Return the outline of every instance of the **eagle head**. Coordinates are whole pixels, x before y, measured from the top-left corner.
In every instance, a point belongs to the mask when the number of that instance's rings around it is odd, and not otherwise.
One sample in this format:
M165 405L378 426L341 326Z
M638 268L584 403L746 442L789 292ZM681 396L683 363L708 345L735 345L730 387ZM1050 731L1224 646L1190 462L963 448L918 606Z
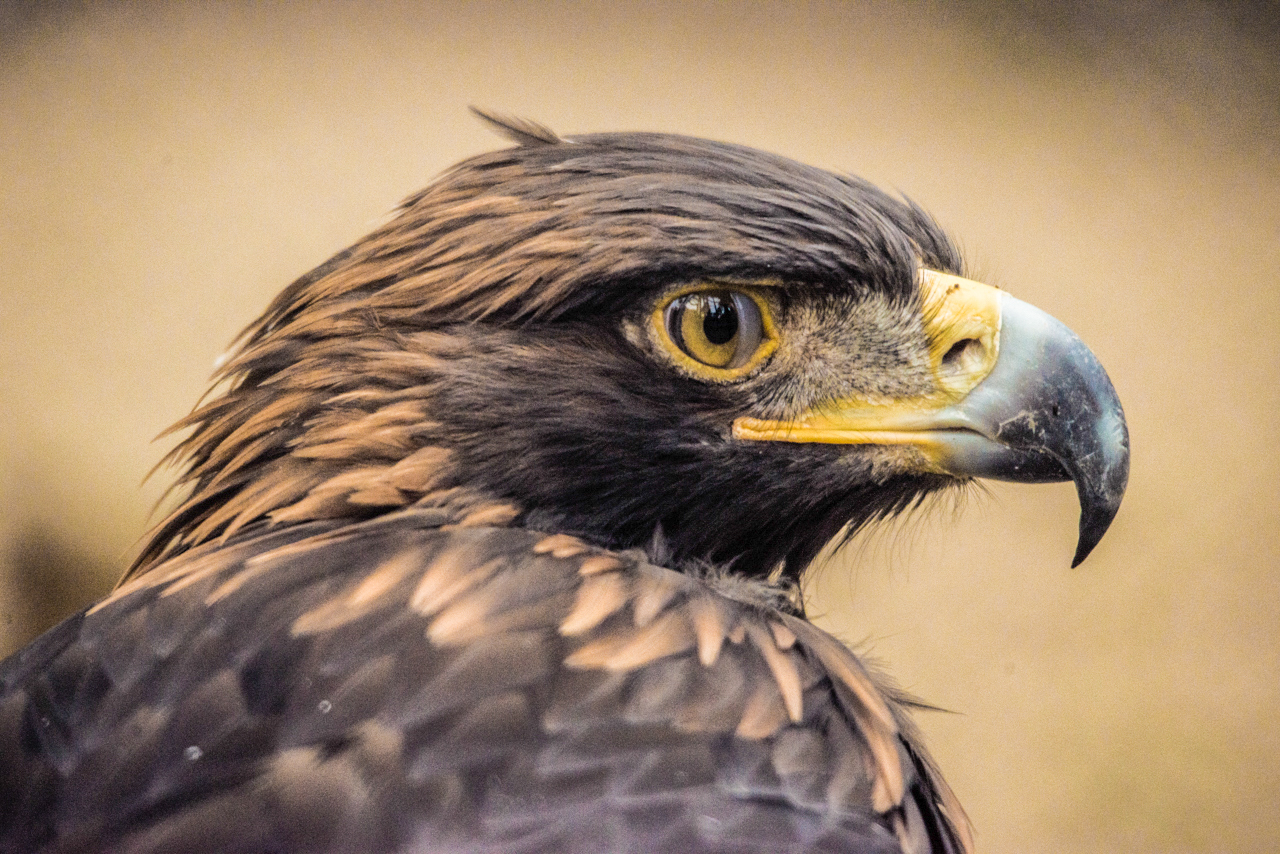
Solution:
M494 119L517 145L464 161L407 201L387 224L292 284L245 333L220 375L225 389L180 424L193 430L173 453L188 495L154 533L134 571L204 542L271 525L330 520L337 524L412 506L442 507L463 522L495 522L575 535L612 550L646 546L670 566L718 565L749 575L798 575L828 541L977 476L1027 481L1075 480L1082 506L1078 563L1096 543L1117 511L1127 475L1128 441L1120 403L1097 359L1064 326L1007 294L964 278L955 245L922 209L861 181L736 145L671 135L631 133L560 137L534 124Z

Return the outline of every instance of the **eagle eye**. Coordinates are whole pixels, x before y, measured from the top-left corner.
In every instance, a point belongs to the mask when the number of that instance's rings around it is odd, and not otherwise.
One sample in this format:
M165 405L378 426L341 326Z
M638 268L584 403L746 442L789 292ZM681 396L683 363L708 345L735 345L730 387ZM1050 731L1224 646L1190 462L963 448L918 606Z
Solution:
M749 291L727 288L705 288L680 292L661 301L654 315L655 326L661 331L660 341L682 365L712 379L732 379L744 375L770 354L777 344L768 302L762 297Z

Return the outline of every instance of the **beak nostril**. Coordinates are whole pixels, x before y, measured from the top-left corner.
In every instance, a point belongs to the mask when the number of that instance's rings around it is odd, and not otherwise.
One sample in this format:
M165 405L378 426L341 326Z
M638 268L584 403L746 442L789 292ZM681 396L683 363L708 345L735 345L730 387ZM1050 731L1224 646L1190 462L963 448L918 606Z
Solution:
M943 356L941 362L941 367L946 373L953 374L977 370L983 364L984 348L979 339L965 338L954 343Z

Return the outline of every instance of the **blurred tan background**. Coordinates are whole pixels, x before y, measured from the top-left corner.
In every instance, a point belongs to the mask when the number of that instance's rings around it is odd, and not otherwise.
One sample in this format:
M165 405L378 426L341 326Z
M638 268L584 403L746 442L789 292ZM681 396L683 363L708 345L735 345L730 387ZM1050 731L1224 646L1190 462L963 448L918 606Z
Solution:
M1280 375L1280 11L1274 3L966 4L430 4L424 3L72 4L0 3L0 653L110 589L169 475L138 485L169 444L150 440L200 397L215 358L280 287L370 229L397 201L464 156L504 144L465 111L470 102L535 118L564 133L632 129L680 132L741 142L868 178L920 200L961 240L976 274L1057 315L1091 344L1111 373L1129 415L1134 453L1129 494L1111 532L1084 567L1069 570L1077 513L1073 488L996 486L863 539L827 564L810 587L825 624L880 659L910 691L958 713L920 716L933 748L975 821L982 852L1265 852L1280 848L1280 469L1276 443Z

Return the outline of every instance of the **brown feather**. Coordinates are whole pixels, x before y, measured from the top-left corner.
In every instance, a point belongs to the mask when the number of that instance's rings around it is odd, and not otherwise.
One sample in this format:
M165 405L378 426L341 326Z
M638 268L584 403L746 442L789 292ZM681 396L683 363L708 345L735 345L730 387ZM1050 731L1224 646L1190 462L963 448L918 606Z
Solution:
M444 484L444 479L448 477L449 459L452 452L440 447L428 446L419 449L393 465L387 474L388 481L397 488L412 493L424 494Z
M584 645L565 659L565 665L576 668L597 668L615 671L633 670L665 657L683 652L694 647L696 639L685 615L679 611L668 613L646 626L619 632Z
M735 732L737 736L751 740L761 740L772 736L787 723L789 716L782 699L773 683L763 682L758 685L748 701Z
M833 681L838 693L843 692L849 701L847 711L853 716L874 760L876 772L873 778L873 802L878 812L886 812L901 804L906 790L904 770L898 744L898 726L881 692L854 656L831 637L810 624L796 618L783 615L785 624L809 650L815 653Z
M459 527L479 527L502 526L510 524L521 512L519 508L511 504L493 502L469 506L458 522Z
M558 558L566 558L580 554L588 550L588 546L578 538L564 534L555 534L540 540L533 548L534 554L551 554Z
M562 144L563 140L547 127L536 122L507 115L472 105L469 110L483 120L499 133L520 145L530 146Z
M636 626L641 627L649 624L668 604L678 593L689 589L689 583L687 579L669 570L646 566L640 566L636 575L632 595L633 618Z
M341 595L335 596L297 617L292 623L291 632L294 636L302 636L330 631L359 619L374 610L383 598L420 567L420 556L416 550L406 550L383 561L355 587Z
M562 635L573 637L591 630L627 604L630 588L625 577L620 572L587 576L578 589L573 609L558 627Z
M480 555L468 544L464 543L458 547L445 550L434 558L427 568L409 600L409 606L418 613L427 616L433 615L449 604L457 596L474 586L483 582L501 567L503 562L498 559L475 561Z
M591 576L616 570L623 566L623 562L611 554L599 554L586 558L579 567L579 573L584 576Z
M790 720L797 723L803 718L802 690L799 672L793 659L786 652L779 650L771 634L758 624L749 624L746 629L749 638L762 655L773 676Z
M793 632L780 622L774 621L770 621L768 626L779 649L784 650L790 649L796 642L797 638Z
M716 662L725 639L727 618L717 600L710 596L704 595L692 597L689 602L689 613L697 639L698 657L703 666L710 667Z

